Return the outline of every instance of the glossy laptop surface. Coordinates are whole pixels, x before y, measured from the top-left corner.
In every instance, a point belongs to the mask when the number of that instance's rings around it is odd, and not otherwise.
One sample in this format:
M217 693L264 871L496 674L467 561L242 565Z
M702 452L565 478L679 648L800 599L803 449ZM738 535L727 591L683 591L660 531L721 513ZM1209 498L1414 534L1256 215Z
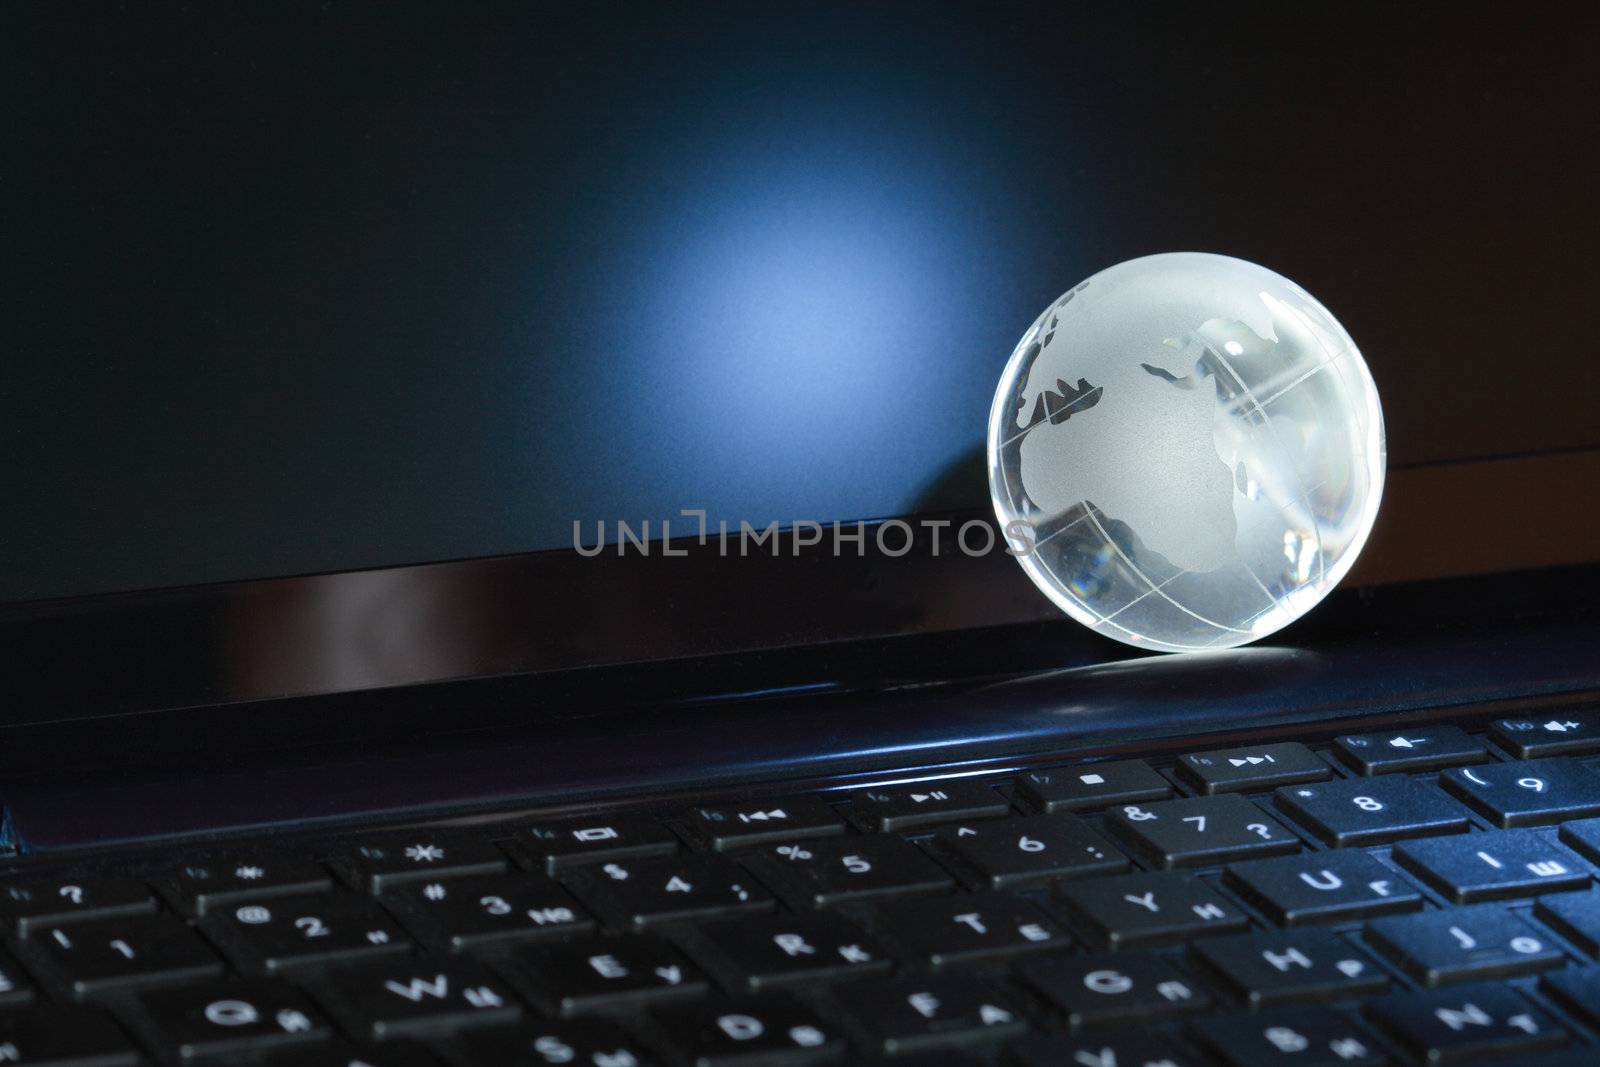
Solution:
M1129 12L1068 8L657 9L480 5L445 8L122 11L23 6L7 15L6 112L17 151L6 241L5 504L0 520L0 1061L30 1064L993 1063L1146 1064L1592 1062L1600 1033L1600 556L1580 509L1600 477L1585 251L1599 231L1584 15ZM1258 259L1316 291L1359 340L1385 400L1392 468L1375 537L1344 589L1269 643L1216 654L1156 658L1104 641L1056 613L1003 551L950 552L951 532L989 517L981 458L984 418L1005 354L1045 300L1117 259L1189 247ZM902 554L876 536L891 521L913 533ZM780 529L755 547L718 532Z

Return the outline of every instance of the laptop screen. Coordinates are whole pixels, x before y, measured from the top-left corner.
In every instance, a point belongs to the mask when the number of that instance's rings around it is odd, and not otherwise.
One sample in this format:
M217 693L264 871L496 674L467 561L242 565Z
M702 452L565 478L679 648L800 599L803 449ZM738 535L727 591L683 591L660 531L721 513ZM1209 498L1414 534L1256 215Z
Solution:
M427 11L342 7L98 11L39 5L7 12L0 77L7 119L5 301L0 599L11 601L568 548L623 520L656 536L686 508L736 523L851 520L984 505L984 425L998 375L1016 339L1050 298L1110 263L1159 250L1210 250L1258 261L1305 285L1339 316L1365 352L1385 401L1395 466L1600 446L1590 316L1599 155L1587 37L1559 20L1387 9L1377 18L1263 9L1239 18L1082 8L765 9L485 4Z

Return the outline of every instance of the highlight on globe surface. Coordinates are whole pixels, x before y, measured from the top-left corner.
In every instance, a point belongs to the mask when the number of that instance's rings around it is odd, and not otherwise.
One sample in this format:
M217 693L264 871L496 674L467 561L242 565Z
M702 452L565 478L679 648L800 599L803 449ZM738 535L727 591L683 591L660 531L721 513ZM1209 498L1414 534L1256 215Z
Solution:
M1304 289L1267 268L1235 258L1204 253L1168 253L1130 260L1097 273L1052 302L1025 333L1005 366L989 417L988 450L991 494L999 521L1029 577L1063 611L1101 634L1145 649L1188 651L1238 646L1279 630L1318 603L1349 570L1374 524L1385 475L1385 437L1377 388L1355 343L1334 316Z

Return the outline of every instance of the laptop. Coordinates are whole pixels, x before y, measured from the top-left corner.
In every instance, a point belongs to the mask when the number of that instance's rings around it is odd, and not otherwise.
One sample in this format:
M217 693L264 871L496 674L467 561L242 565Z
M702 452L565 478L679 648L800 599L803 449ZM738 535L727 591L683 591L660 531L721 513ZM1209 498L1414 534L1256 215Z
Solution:
M0 608L0 1063L37 1065L992 1064L1115 1066L1596 1062L1600 1047L1600 544L1587 517L1600 476L1590 251L1600 234L1589 12L1118 11L1099 7L483 5L8 9L3 69L7 141ZM1111 263L1172 249L1219 252L1264 264L1316 292L1362 346L1385 405L1390 467L1376 530L1352 573L1327 601L1266 641L1228 651L1158 656L1106 640L1059 613L997 538L982 456L986 418L1008 351L1050 299Z

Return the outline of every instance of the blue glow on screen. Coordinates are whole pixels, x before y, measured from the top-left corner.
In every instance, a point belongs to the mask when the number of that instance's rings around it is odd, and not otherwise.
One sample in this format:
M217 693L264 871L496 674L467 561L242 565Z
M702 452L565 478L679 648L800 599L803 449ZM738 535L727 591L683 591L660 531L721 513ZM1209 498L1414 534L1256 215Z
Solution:
M679 110L665 126L650 128L596 168L596 194L615 209L594 241L593 284L583 290L586 371L577 384L579 419L552 410L554 419L598 432L604 444L559 462L568 475L561 537L570 537L570 520L671 518L682 508L706 507L714 521L844 520L979 503L985 498L979 452L995 377L1041 295L1017 288L1007 254L1029 224L1024 173L1005 152L968 152L983 114L960 108L887 107L877 98L814 87L793 95L762 98L723 89L706 108ZM548 457L549 437L535 451Z

